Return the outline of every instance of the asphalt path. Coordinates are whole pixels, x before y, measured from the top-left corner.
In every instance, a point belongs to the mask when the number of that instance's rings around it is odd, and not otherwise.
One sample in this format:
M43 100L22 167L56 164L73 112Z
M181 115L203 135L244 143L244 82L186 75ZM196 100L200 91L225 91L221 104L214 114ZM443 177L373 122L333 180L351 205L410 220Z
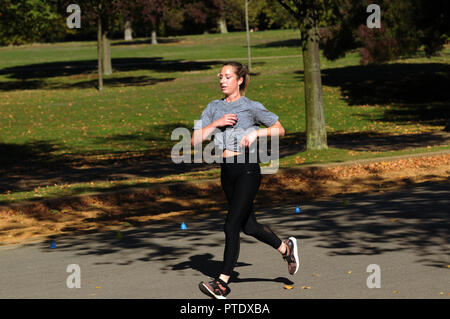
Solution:
M425 183L418 186L395 191L352 195L298 203L301 212L296 214L296 206L257 207L257 217L260 222L267 224L283 239L294 236L299 240L301 266L295 277L288 274L287 267L278 252L242 233L240 256L232 277L230 299L265 298L274 299L345 298L419 298L450 299L450 286L449 229L450 183ZM198 282L216 276L220 268L223 253L224 235L222 230L224 217L223 213L200 219L191 216L175 221L161 221L145 227L114 232L96 233L78 236L67 236L40 241L0 247L0 298L34 298L77 299L81 298L188 299L208 298L198 290ZM180 229L181 222L186 223L187 229ZM72 286L79 282L80 287L68 288ZM51 248L52 239L56 245ZM286 284L293 289L285 289Z

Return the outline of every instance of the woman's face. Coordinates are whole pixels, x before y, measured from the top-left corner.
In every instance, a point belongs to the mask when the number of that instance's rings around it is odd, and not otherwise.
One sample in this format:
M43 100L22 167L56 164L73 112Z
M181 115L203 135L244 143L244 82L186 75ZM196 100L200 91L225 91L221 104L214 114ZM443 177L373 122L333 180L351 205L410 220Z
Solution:
M218 75L221 89L223 93L227 96L229 96L235 93L239 92L239 86L242 82L242 78L238 79L233 66L224 66L221 70L221 71Z

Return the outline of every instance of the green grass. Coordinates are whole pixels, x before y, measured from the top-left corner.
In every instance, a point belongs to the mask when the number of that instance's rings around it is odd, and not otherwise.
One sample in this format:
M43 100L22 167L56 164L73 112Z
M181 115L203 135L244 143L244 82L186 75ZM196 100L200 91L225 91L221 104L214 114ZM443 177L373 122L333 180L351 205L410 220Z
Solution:
M48 167L61 162L72 167L94 162L99 163L119 161L138 155L166 158L175 142L170 140L171 131L177 127L191 127L209 101L221 97L216 76L223 60L240 59L246 63L247 52L245 32L222 35L214 34L165 38L159 46L150 45L140 38L130 45L114 40L112 50L114 74L105 78L105 89L101 92L96 91L96 42L32 45L10 48L0 48L0 143L2 150L0 172L11 174L30 165ZM373 132L379 136L402 135L438 131L443 128L445 115L448 110L448 95L450 51L447 47L440 57L426 58L421 55L396 61L389 65L368 67L360 66L358 53L354 52L337 61L320 60L323 76L323 93L327 130L331 139L360 133L368 140ZM250 99L258 100L278 115L287 132L281 143L295 144L302 140L305 129L304 93L301 52L295 41L298 37L298 31L285 30L252 33L253 75L247 94ZM281 167L295 166L295 157L305 158L304 164L333 162L450 148L431 144L431 149L423 146L396 151L363 151L331 147L327 151L295 153L280 160ZM6 185L1 188L0 202L7 202L108 190L113 187L105 176L104 181L95 180L91 183L70 183L64 187L43 183L39 193L45 188L47 193L36 195L35 189L10 185L8 195ZM143 186L178 179L179 173L159 179L132 179L118 183L120 187ZM185 180L216 176L217 170L181 176Z

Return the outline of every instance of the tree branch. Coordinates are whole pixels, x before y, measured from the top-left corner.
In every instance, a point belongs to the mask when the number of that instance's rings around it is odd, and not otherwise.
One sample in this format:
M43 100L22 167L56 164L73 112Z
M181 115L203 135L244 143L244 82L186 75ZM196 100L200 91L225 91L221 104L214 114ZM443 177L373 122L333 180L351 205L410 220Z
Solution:
M288 4L283 1L285 0L277 0L285 9L297 19L298 22L300 18L300 15L299 14L295 12L295 10L291 8Z

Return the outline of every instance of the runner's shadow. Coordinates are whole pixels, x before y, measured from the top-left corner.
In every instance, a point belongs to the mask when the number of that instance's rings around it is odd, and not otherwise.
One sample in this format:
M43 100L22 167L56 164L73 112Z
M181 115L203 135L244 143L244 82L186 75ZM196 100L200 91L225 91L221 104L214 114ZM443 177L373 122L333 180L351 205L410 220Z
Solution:
M213 255L206 253L207 254L194 255L189 257L189 261L182 262L173 266L172 265L172 270L177 270L192 269L196 270L200 272L207 277L216 278L220 272L222 263L221 261L212 260ZM265 282L278 282L291 285L294 283L286 278L282 277L278 277L273 279L263 278L239 278L240 273L235 271L232 272L230 281L235 283L244 282L256 282L260 281ZM251 266L252 264L241 262L237 262L236 267Z

